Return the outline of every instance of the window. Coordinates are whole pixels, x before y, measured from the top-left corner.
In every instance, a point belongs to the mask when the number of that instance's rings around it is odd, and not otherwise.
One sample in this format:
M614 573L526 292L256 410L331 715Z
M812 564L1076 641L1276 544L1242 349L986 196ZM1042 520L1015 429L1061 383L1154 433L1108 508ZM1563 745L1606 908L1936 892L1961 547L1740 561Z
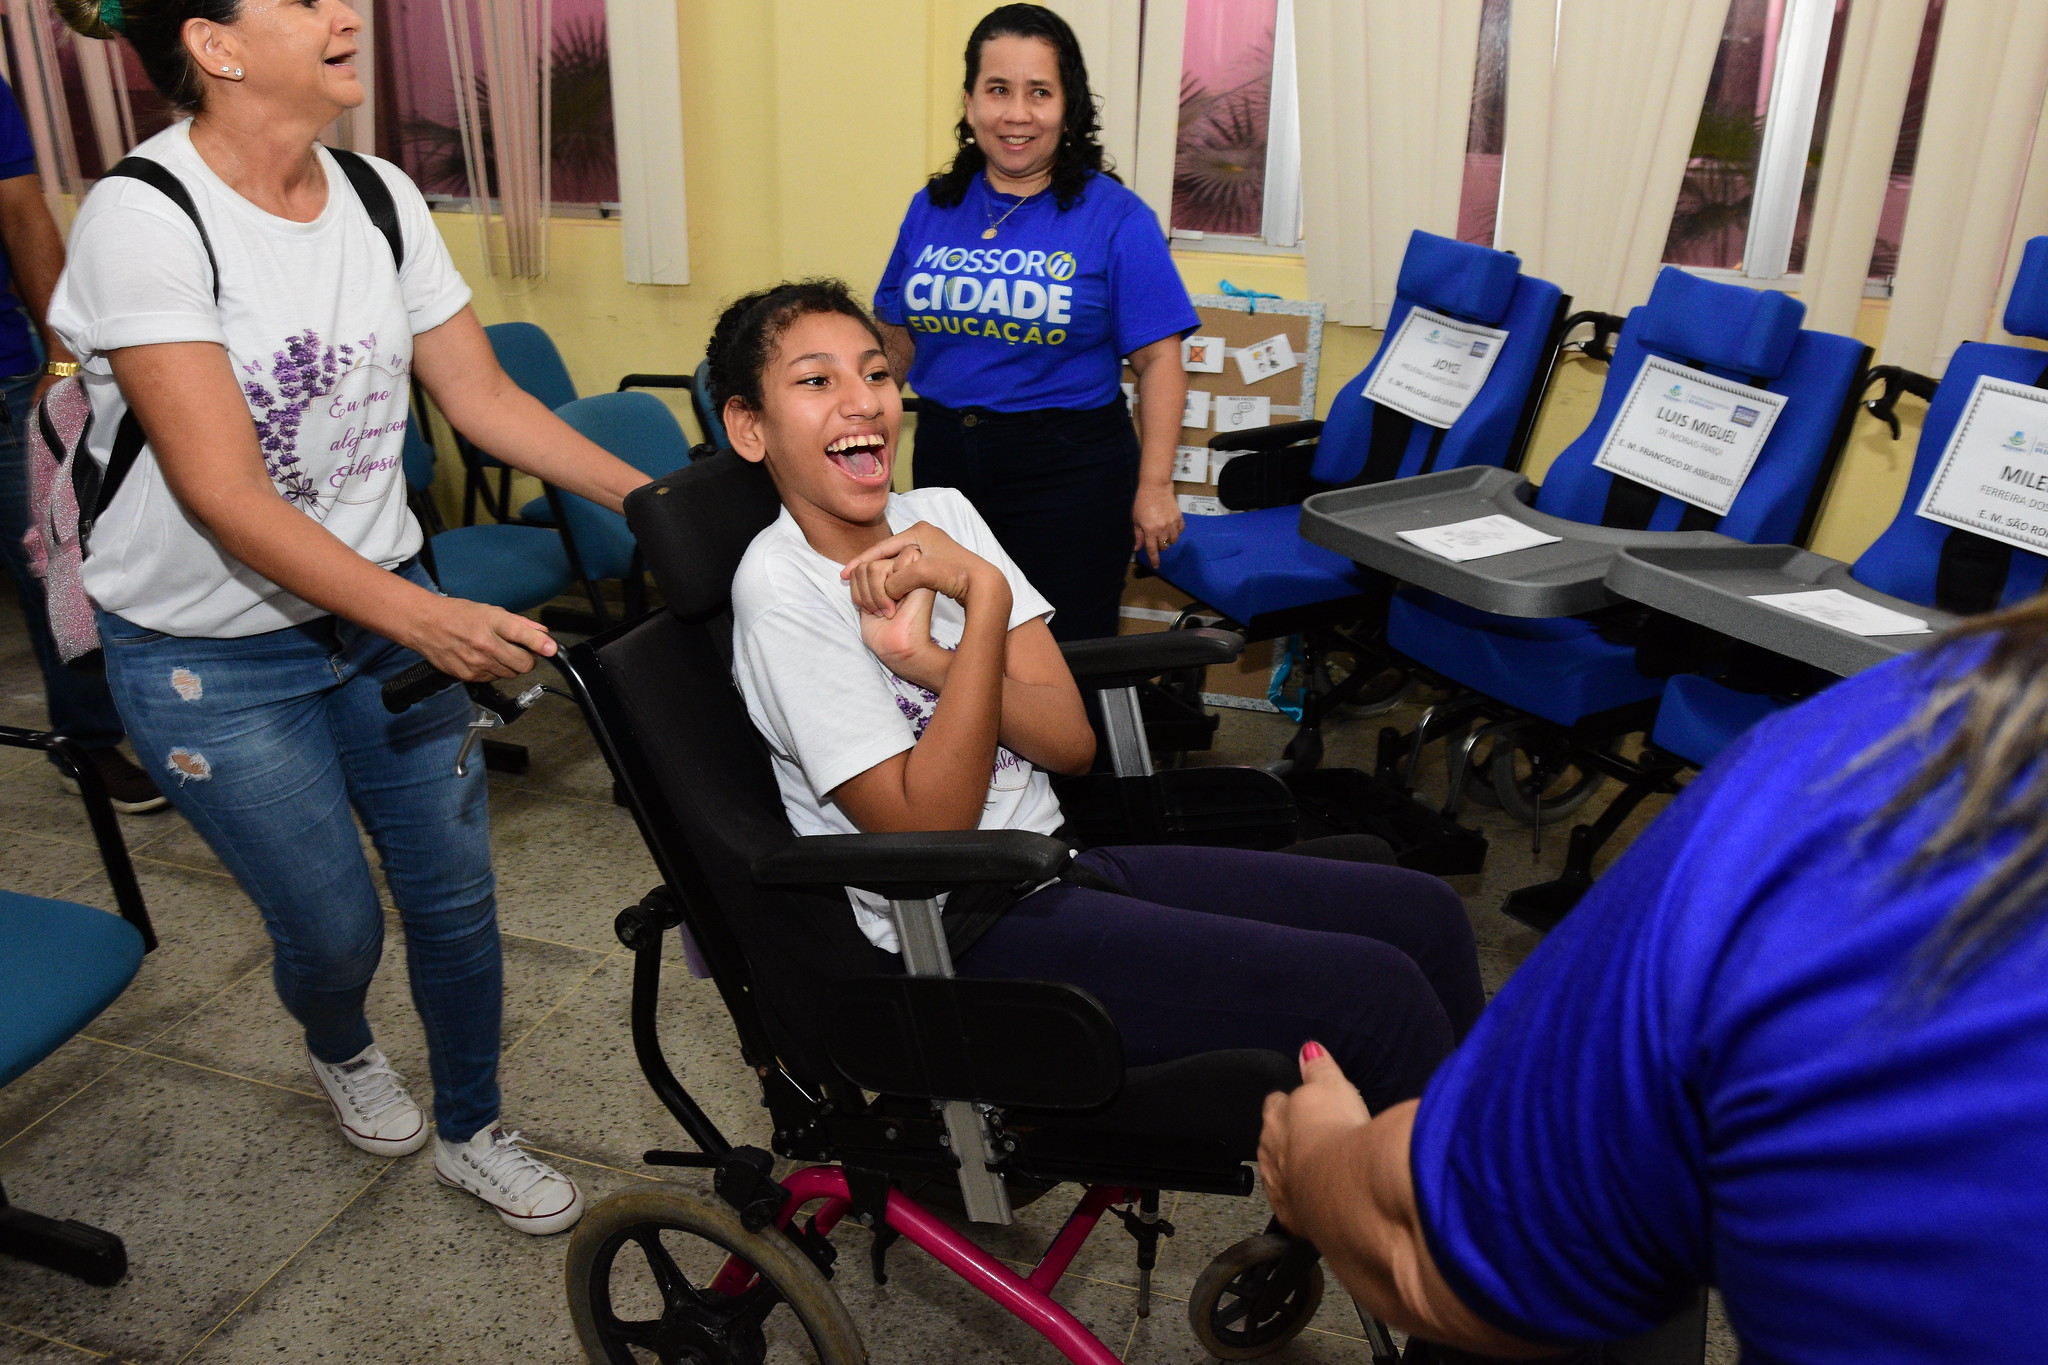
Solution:
M1781 279L1802 252L1819 171L1843 25L1851 0L1732 0L1662 258L1672 264L1739 271L1753 279Z
M401 165L426 194L462 198L470 194L460 136L441 0L382 0L376 25L377 153ZM619 197L604 0L550 0L552 49L550 65L552 198L557 205L587 205L615 211ZM488 111L489 92L481 73L478 77L478 105ZM480 73L484 63L480 51L475 62Z
M1225 236L1291 247L1299 242L1299 136L1293 124L1295 77L1293 62L1291 0L1188 0L1182 53L1170 225L1175 237ZM1268 216L1268 195L1284 210Z
M1458 240L1492 247L1498 213L1505 128L1509 28L1511 0L1483 0L1457 230Z

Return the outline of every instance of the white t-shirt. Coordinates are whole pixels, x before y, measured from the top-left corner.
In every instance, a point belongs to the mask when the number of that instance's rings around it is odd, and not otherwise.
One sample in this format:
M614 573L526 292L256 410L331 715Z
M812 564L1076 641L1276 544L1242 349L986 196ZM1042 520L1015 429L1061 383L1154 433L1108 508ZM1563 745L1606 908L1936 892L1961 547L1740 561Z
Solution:
M219 304L200 235L186 214L154 187L128 178L102 180L88 196L72 229L68 262L53 295L49 323L76 355L93 404L92 452L104 465L125 407L105 354L129 346L205 340L224 345L247 400L269 473L280 494L366 558L390 569L418 552L423 534L406 505L401 463L414 335L449 321L471 298L417 190L396 166L371 158L396 203L406 253L402 273L345 175L323 148L317 153L329 186L327 204L316 220L302 224L269 214L229 188L192 148L189 123L181 120L134 150L174 172L195 200L221 267ZM146 448L95 529L83 584L99 606L148 629L184 636L235 638L275 630L324 614L230 557L172 495ZM240 412L222 415L223 439L240 423Z
M850 587L839 577L842 565L811 548L787 508L751 542L733 581L734 675L755 726L767 739L786 814L797 835L858 833L857 824L827 795L844 782L914 746L934 712L938 696L894 675L863 642ZM892 534L925 520L1001 570L1014 595L1009 627L1052 615L1050 604L1031 586L963 495L951 488L929 488L890 497L886 515ZM979 828L1054 833L1063 819L1046 773L999 745ZM896 927L884 898L849 887L857 921L868 939L887 951L899 951ZM932 639L949 650L957 645L965 624L965 608L942 595L934 602Z

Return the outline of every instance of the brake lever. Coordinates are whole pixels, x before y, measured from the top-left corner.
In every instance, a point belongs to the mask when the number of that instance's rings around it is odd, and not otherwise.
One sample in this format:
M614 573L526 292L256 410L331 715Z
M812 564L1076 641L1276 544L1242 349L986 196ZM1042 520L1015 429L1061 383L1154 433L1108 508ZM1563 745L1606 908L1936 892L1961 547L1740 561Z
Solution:
M533 684L514 697L508 698L491 684L478 682L465 685L473 704L474 714L465 731L455 764L455 774L458 778L467 776L468 762L476 746L488 731L503 728L516 720L542 696L552 690L543 684Z

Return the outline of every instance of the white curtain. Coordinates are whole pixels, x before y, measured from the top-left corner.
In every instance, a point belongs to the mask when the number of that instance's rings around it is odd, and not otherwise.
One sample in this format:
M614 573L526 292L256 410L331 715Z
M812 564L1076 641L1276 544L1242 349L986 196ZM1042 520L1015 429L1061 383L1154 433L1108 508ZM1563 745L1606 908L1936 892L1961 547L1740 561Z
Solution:
M546 275L548 213L550 194L552 7L550 0L476 0L476 41L471 40L470 0L441 0L464 153L488 273L534 279ZM482 79L488 91L490 145L486 149L476 56L482 55ZM491 180L495 179L497 214L491 213Z
M1959 342L1985 337L2014 251L2014 239L2027 229L2016 221L2048 89L2048 4L2038 0L1948 0L1929 85L1927 106L1900 249L1897 280L1883 348L1883 360L1939 376Z
M45 0L5 0L15 47L13 68L15 91L29 128L45 197L60 225L67 228L78 198L85 189L66 105L58 56L58 23Z
M1185 38L1186 0L1145 0L1142 19L1142 77L1137 96L1139 110L1135 135L1135 159L1125 181L1155 212L1163 232L1169 229L1179 114L1179 96Z
M1495 245L1520 254L1529 272L1553 280L1574 297L1574 307L1620 312L1645 300L1659 265L1728 10L1728 0L1513 0L1501 199Z
M1300 107L1315 113L1300 123L1304 255L1311 295L1326 302L1330 322L1383 327L1390 310L1403 252L1413 228L1455 236L1479 30L1480 0L1416 4L1408 0L1294 0Z
M2002 272L2002 280L1994 305L1988 339L2009 344L2021 343L2022 339L2004 330L2002 323L2005 308L2024 249L2029 239L2048 233L2048 96L2045 96Z
M685 179L677 6L670 0L609 0L606 16L624 245L625 278L631 283L682 285L691 282Z
M1928 0L1858 0L1850 7L1837 70L1831 114L1803 268L1800 295L1807 306L1807 326L1847 334L1857 321Z

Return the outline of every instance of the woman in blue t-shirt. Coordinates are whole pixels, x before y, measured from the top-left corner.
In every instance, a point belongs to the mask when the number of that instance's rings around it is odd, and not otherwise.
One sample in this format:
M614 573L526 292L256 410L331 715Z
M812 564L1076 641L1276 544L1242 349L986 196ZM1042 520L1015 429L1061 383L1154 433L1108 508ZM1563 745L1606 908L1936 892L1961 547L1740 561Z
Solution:
M1114 635L1129 555L1139 549L1153 561L1182 531L1171 470L1187 387L1178 340L1198 323L1153 211L1106 172L1079 42L1060 16L1038 5L1010 3L986 15L968 38L959 152L913 199L874 300L895 367L922 397L913 471L917 486L953 486L968 497L1027 576L1055 606L1051 630L1062 640ZM1132 367L1143 443L1132 427L1121 385L1123 360Z

